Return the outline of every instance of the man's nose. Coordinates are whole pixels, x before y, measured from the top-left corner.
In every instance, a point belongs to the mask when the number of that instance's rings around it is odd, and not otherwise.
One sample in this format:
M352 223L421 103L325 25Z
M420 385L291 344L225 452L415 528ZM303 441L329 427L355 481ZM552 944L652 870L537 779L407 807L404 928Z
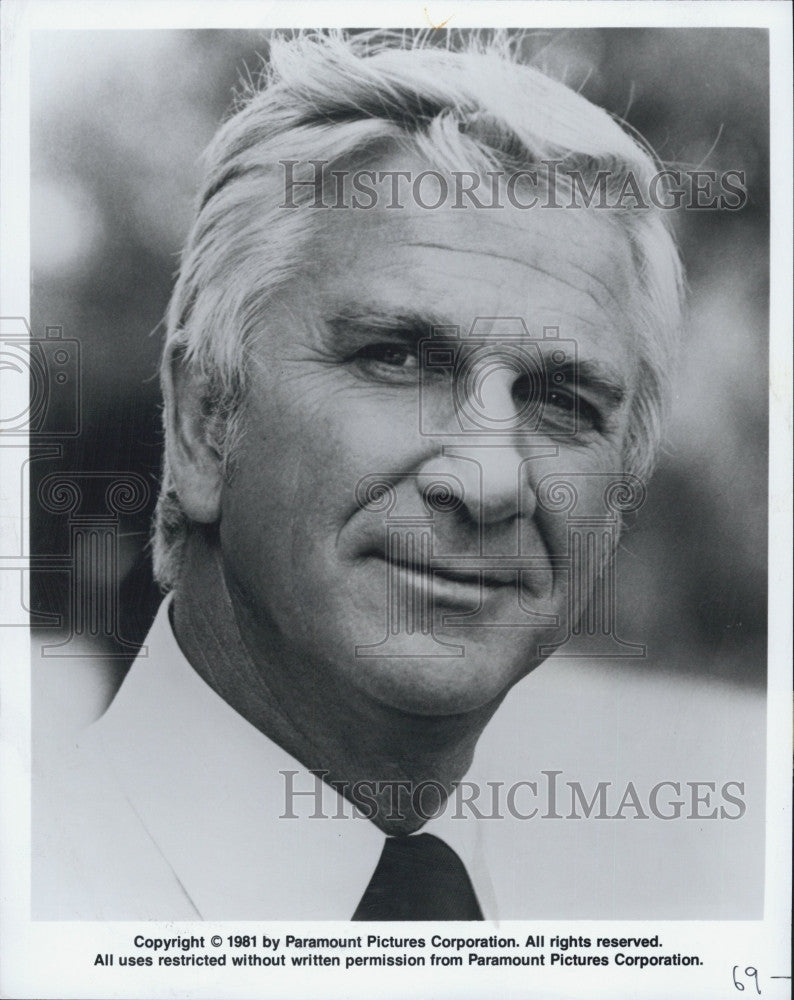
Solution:
M527 456L513 444L484 441L476 446L454 445L445 446L443 454L426 463L422 469L423 473L443 479L447 475L461 502L461 507L472 521L484 527L514 520L520 516L531 517L536 507L535 495L527 474Z
M504 359L495 354L485 359L465 385L456 387L456 397L467 409L467 429L455 444L444 447L439 472L444 467L455 475L462 484L464 496L460 497L470 518L482 526L512 520L520 516L532 516L535 508L535 496L528 479L526 430L521 421L521 398L518 388L522 374L510 358Z

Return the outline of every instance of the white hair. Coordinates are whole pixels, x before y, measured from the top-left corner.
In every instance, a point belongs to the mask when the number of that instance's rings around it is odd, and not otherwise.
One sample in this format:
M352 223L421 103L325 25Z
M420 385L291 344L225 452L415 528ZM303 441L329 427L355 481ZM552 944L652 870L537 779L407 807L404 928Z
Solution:
M179 276L168 310L163 372L178 354L206 380L208 412L213 413L218 447L227 460L232 453L246 387L247 347L274 297L303 265L319 212L309 211L284 207L284 173L280 161L326 161L330 167L366 161L395 143L422 156L436 169L523 170L552 158L592 179L603 169L616 186L631 172L641 185L649 183L660 166L646 147L614 118L563 84L516 60L514 39L506 35L471 33L464 48L430 45L423 34L378 32L353 35L337 32L273 39L261 84L251 87L235 114L222 126L205 154L206 168L196 218L183 252ZM640 340L639 387L634 399L624 457L626 470L642 476L650 473L659 443L669 371L680 328L683 281L679 255L662 210L621 208L603 214L622 225L631 245L636 271L635 313ZM164 471L155 520L153 544L155 576L164 589L176 584L189 525L171 475L172 446L167 412Z

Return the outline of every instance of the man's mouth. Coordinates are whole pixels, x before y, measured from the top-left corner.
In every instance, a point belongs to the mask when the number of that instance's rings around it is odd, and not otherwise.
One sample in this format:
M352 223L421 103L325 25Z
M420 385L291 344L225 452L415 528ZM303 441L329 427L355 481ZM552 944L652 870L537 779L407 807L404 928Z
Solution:
M412 561L392 558L382 552L372 553L386 564L390 573L395 573L395 582L426 590L431 594L433 600L443 603L464 604L469 607L495 594L517 586L517 570L513 568L501 568L494 566L472 568L470 564L473 560L460 558L454 565L447 559L432 559L425 561ZM484 560L477 559L478 564Z

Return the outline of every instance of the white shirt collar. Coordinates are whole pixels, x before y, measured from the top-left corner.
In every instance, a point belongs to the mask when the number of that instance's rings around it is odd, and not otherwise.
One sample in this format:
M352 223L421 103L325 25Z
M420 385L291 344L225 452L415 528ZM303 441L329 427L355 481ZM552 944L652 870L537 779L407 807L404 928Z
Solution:
M161 605L146 642L109 710L98 725L111 765L137 814L165 857L200 915L206 919L350 919L384 849L384 834L367 819L351 817L352 808L337 792L315 778L304 766L241 717L202 680L179 648L170 625L168 598ZM470 817L455 820L450 809L422 829L443 839L458 853L467 868L485 916L495 916L493 891L484 862L479 824ZM284 771L293 773L294 790L321 792L323 817L345 814L349 819L309 818L315 802L311 797L295 798L297 819L283 818L287 801Z

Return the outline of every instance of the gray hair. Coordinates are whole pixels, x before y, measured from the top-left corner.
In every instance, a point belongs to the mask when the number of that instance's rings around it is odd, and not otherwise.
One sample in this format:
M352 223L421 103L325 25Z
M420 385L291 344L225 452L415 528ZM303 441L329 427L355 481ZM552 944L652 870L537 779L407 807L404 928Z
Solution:
M284 176L280 161L327 161L330 168L369 156L394 141L428 159L437 169L522 170L552 158L592 179L603 169L618 187L631 172L640 184L648 184L660 167L648 149L612 116L563 84L518 61L509 35L472 33L464 48L430 46L422 34L377 32L350 36L338 32L273 39L261 86L252 86L234 115L221 128L205 154L205 176L194 224L182 254L180 271L168 311L162 374L176 352L204 378L218 449L228 462L240 421L241 405L246 395L246 351L270 303L306 260L316 213L283 207ZM663 211L619 207L608 215L621 219L631 245L636 272L636 317L640 335L639 386L634 398L624 457L626 470L647 477L654 464L669 387L669 370L681 327L683 280L680 259ZM176 492L171 471L172 445L167 412L164 471L155 519L153 545L155 577L165 590L176 584L189 523Z

